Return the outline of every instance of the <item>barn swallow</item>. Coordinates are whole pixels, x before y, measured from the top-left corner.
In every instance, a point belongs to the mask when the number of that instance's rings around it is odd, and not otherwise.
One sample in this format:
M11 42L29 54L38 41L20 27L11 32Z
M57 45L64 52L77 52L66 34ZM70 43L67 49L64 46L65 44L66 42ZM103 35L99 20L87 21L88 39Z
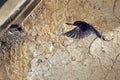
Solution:
M69 37L77 39L81 39L89 36L92 34L94 34L99 38L105 41L110 41L108 40L107 40L104 38L105 37L101 35L93 26L86 22L82 21L76 21L72 24L73 23L67 23L65 24L70 25L77 26L75 28L63 34L64 35L68 37Z
M21 32L22 30L22 26L18 24L12 24L8 29L9 32L13 32L17 31Z

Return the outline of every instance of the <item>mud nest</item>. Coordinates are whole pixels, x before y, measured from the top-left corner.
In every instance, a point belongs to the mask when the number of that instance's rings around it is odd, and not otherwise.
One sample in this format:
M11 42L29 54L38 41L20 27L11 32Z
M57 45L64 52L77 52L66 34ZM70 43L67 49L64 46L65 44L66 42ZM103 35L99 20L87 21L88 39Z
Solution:
M12 24L0 37L0 51L4 50L8 50L9 49L17 43L21 41L25 35L25 33L23 29L23 26L22 26L18 24Z

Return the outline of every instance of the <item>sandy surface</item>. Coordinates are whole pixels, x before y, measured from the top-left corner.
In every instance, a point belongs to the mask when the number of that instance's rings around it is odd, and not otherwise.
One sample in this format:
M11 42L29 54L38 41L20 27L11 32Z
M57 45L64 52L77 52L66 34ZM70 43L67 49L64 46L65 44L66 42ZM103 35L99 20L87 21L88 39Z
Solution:
M42 1L39 5L23 24L25 29L26 35L23 42L21 42L14 46L9 53L10 53L11 57L7 56L9 57L5 61L10 63L6 65L4 61L4 65L0 65L0 79L3 80L38 80L119 80L120 78L120 23L120 8L120 0L42 0ZM63 33L72 29L73 29L73 26L68 26L64 24L67 22L73 22L77 20L82 20L87 22L94 26L96 29L104 35L106 39L108 39L115 38L111 41L107 42L100 39L94 39L97 37L94 35L92 35L86 38L82 39L79 40L66 37L61 35ZM0 64L2 64L1 61Z
M60 0L43 0L39 7L38 7L24 23L27 34L30 41L28 41L28 50L33 54L33 58L31 64L31 68L29 72L28 73L27 80L119 80L120 76L120 64L119 62L120 56L119 46L120 38L118 35L120 34L119 30L120 28L119 22L120 22L119 18L120 14L118 14L120 11L118 8L120 8L119 3L120 5L120 0L113 0L109 1L105 0L97 0L99 1L93 0L64 0L66 1ZM79 40L73 39L67 37L61 36L61 34L73 28L72 26L68 26L64 24L67 22L73 22L76 20L83 20L91 24L108 39L114 38L112 41L106 42L99 39L94 40L95 36L96 35L92 35L84 39Z

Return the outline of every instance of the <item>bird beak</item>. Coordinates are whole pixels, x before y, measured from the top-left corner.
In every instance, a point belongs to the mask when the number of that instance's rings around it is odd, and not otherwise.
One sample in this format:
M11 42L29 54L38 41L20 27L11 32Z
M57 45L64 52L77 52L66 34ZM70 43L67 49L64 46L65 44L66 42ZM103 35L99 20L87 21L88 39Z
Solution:
M68 25L74 25L71 23L64 23Z

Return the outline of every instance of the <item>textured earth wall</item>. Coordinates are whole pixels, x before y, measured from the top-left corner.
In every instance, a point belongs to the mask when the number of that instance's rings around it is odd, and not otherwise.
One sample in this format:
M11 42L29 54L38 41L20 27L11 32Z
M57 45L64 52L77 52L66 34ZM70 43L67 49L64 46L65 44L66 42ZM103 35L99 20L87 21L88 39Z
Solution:
M31 80L119 80L120 78L120 35L120 0L42 0L38 7L35 10L23 24L25 29L26 35L25 39L20 43L16 45L12 48L10 52L12 56L11 58L8 57L9 60L6 59L3 61L7 62L7 65L3 66L5 69L2 74L1 80L9 80L7 79L14 80L26 80L24 79ZM94 34L86 38L79 40L66 37L61 35L63 33L73 28L73 26L68 26L64 24L67 22L73 22L77 20L82 20L87 22L91 24L101 33L105 36L105 38L109 39L113 38L113 40L108 42L97 38ZM7 77L5 78L2 79L2 77ZM1 69L3 69L2 66L1 65ZM9 61L11 62L8 64Z
M39 7L32 13L28 20L24 23L29 40L28 48L31 53L33 54L33 58L31 64L31 68L28 73L27 79L30 80L119 80L120 78L120 56L119 58L120 53L119 48L120 50L120 42L119 44L120 39L119 34L120 34L119 29L120 25L120 0L43 0ZM76 20L83 20L87 22L92 24L94 26L108 39L114 38L112 41L106 42L99 39L94 40L95 36L95 35L86 38L82 40L77 40L61 36L61 34L73 28L74 27L65 25L65 22L72 22Z

